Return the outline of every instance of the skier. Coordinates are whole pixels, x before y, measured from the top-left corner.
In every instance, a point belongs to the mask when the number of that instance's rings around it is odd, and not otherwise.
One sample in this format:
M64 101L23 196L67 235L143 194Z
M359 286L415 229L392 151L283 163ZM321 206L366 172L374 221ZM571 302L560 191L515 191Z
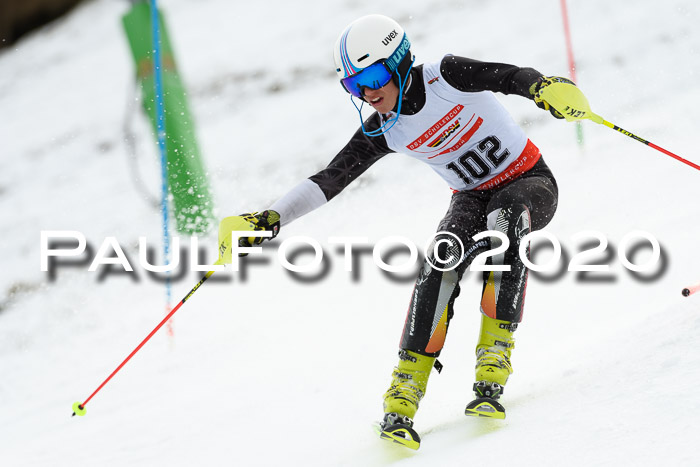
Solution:
M408 38L400 24L383 15L368 15L353 21L341 34L334 47L336 71L344 90L359 101L360 127L325 169L301 182L263 212L242 215L259 230L270 230L275 237L281 227L329 202L381 157L395 151L425 162L446 181L454 194L415 284L400 345L398 365L394 368L389 389L384 395L384 417L379 427L382 437L416 449L421 441L412 426L418 406L425 394L430 373L444 345L454 303L460 291L459 280L478 251L501 244L498 238L476 241L471 238L486 229L503 233L509 241L506 251L489 259L492 265L510 265L510 271L485 272L481 304L481 329L476 349L475 400L467 406L465 414L504 419L505 411L498 401L510 374L515 331L522 318L528 272L519 256L520 239L533 230L541 229L551 221L557 206L558 193L556 181L538 150L492 93L514 94L530 99L559 119L564 117L538 95L541 89L555 81L573 83L563 78L547 78L534 69L447 55L439 62L415 65ZM361 109L365 102L375 110L364 122ZM251 237L239 239L242 246L260 243L263 239Z

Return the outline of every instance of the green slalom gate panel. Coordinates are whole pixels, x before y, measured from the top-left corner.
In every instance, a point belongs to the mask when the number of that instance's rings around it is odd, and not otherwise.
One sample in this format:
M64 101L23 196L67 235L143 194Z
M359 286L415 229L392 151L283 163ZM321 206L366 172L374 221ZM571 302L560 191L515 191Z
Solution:
M185 89L176 67L176 63L163 17L159 13L160 25L162 76L167 162L167 179L169 191L172 197L174 215L178 232L185 234L194 234L208 232L213 218L213 206L207 176L197 143L192 117L186 99ZM146 1L135 3L130 10L123 18L123 24L136 66L137 75L141 83L144 109L152 122L154 133L157 137L156 107L150 5Z

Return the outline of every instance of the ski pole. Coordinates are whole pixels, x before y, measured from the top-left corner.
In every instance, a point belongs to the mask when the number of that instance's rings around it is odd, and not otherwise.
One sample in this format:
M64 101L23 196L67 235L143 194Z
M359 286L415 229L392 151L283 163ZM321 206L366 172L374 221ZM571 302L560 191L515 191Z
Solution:
M699 283L692 286L684 288L682 291L682 296L687 297L699 291L700 291L700 283Z
M561 113L567 121L579 121L585 119L589 119L596 123L601 124L632 138L700 171L700 165L696 164L681 157L607 121L601 116L596 114L591 110L587 99L580 89L570 81L564 78L553 77L549 77L545 79L546 86L543 85L537 95L538 98L542 99L548 103Z
M215 271L212 270L207 272L204 276L190 291L140 343L117 367L99 386L84 402L75 402L72 407L73 411L72 416L78 415L83 417L86 413L85 406L124 366L178 310L201 286ZM218 265L224 264L222 258L213 264Z
M671 157L696 169L700 171L700 165L696 164L681 157L644 139L605 120L601 118L603 122L595 122L600 123L610 128L628 136ZM597 120L592 119L593 121Z

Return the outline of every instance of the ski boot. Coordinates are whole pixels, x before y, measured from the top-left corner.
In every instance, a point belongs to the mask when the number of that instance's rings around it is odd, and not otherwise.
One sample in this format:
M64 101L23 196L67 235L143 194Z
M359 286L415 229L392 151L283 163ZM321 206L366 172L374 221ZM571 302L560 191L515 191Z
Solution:
M465 410L465 415L501 419L505 418L505 408L497 401L503 393L504 388L509 376L513 372L510 360L511 351L514 345L513 333L517 327L517 323L494 319L482 314L480 338L476 348L477 363L476 368L476 382L473 387L477 399L468 404Z
M380 438L403 445L412 449L418 449L420 442L420 438L413 428L413 418L425 393L429 376L435 361L435 357L424 356L408 350L400 350L399 355L399 365L393 369L391 385L384 395L384 418L379 425Z

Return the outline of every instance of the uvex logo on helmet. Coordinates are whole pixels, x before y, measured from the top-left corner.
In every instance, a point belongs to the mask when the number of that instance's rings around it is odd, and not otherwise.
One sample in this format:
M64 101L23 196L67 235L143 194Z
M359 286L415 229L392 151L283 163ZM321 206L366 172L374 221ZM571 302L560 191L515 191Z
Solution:
M395 31L397 30L394 30L382 40L383 45L389 45L389 44L392 40L398 36L398 33Z

